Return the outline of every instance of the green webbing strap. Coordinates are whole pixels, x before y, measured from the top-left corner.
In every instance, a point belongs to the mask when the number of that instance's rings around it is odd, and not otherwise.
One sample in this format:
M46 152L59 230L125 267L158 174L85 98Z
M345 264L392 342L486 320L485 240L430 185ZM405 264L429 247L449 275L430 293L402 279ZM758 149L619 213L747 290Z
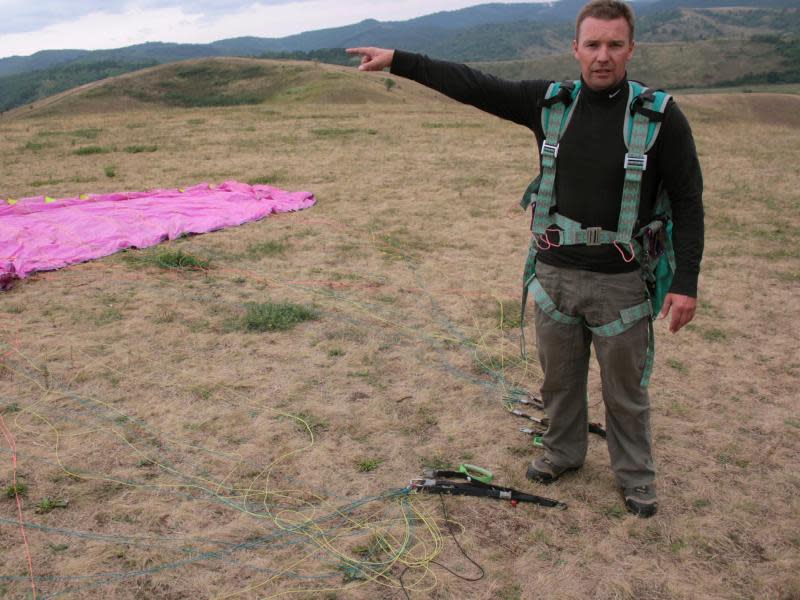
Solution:
M532 236L523 275L523 288L521 302L520 325L520 346L522 359L527 361L527 357L525 337L525 312L528 295L528 286L535 277L535 271L536 257L538 249L535 236Z
M642 377L639 384L644 388L648 387L653 369L654 365L655 351L655 340L653 320L652 318L648 320L648 341L647 354Z
M633 124L626 157L624 186L617 230L616 241L625 244L630 243L633 233L633 228L638 217L638 213L642 178L646 165L647 158L645 152L649 127L649 119L638 112L633 116Z
M548 109L544 109L546 117L546 122L543 127L546 138L541 149L541 179L536 197L536 204L533 222L533 233L537 235L543 235L550 223L550 213L555 197L556 158L566 107L563 102L558 102ZM548 91L548 98L558 90L557 86L553 83Z
M620 311L620 318L610 323L596 327L586 326L593 334L604 337L611 337L627 331L643 318L648 318L648 341L645 365L640 383L641 387L647 387L653 370L655 351L654 342L655 338L652 315L652 305L649 298L642 303ZM523 293L523 312L529 289L533 296L535 301L541 310L555 321L567 325L575 325L583 323L583 318L568 315L558 310L554 302L546 292L533 274ZM523 322L523 336L521 341L523 356L525 356L524 327Z
M554 213L551 217L552 222L560 229L559 234L559 245L566 245L585 244L589 245L610 244L616 240L617 233L599 228L588 228L584 229L579 222L569 218L559 213Z
M652 315L652 307L649 299L633 307L621 310L619 319L604 325L594 327L587 326L592 333L603 337L611 337L622 333L628 330L637 322L643 318L648 317Z
M568 315L558 310L555 303L547 293L536 278L533 278L528 287L540 309L548 315L549 317L558 322L567 325L575 325L583 322L583 318Z
M520 202L520 205L524 211L532 204L534 196L538 192L540 184L541 178L541 173L530 183L526 189Z
M645 365L640 383L641 386L646 388L649 384L650 377L653 369L655 353L654 340L655 340L652 314L652 304L649 298L643 302L633 307L626 309L620 310L620 318L610 323L596 327L587 327L593 334L605 337L610 337L623 333L629 329L643 318L648 318L648 341Z

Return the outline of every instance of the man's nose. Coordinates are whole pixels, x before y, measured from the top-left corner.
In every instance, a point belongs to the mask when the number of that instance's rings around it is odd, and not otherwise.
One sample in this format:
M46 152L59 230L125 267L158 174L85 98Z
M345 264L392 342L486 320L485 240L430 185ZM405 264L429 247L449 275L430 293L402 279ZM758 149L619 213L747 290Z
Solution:
M605 62L609 60L609 53L607 45L600 45L597 56L597 60L600 62Z

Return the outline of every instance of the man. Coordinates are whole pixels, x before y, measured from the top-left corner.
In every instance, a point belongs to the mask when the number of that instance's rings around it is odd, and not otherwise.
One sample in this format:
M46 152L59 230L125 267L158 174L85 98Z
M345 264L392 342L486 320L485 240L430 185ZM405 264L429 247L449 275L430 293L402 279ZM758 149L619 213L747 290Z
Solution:
M580 468L586 457L588 424L587 387L590 347L593 343L601 371L611 465L629 511L644 518L656 514L655 471L651 452L650 406L645 377L650 319L643 318L619 335L594 335L590 329L619 319L620 311L648 301L640 266L620 244L592 244L562 245L545 239L536 256L535 278L568 323L556 320L537 304L535 318L537 343L544 379L540 392L551 424L543 437L544 455L528 466L527 478L549 484L566 472ZM573 53L580 67L581 88L568 125L558 145L554 189L557 212L589 229L614 231L621 214L627 148L622 127L629 109L627 66L634 53L634 21L631 9L619 0L594 0L582 8L577 19ZM702 177L689 122L672 101L665 110L656 143L647 153L634 232L652 221L659 190L663 187L669 195L673 214L673 236L677 269L659 317L670 317L669 330L675 334L693 318L696 306L697 282L703 245ZM504 81L466 67L405 52L376 48L355 48L347 51L362 56L360 70L381 70L390 66L392 74L416 80L457 100L532 129L540 148L546 136L541 123L542 107L550 81Z

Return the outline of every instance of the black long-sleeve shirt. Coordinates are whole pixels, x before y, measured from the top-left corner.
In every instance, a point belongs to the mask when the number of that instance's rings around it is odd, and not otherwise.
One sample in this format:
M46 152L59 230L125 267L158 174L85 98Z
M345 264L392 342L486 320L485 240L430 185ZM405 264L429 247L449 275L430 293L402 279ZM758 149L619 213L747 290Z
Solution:
M570 122L560 142L555 189L558 212L588 227L617 230L624 179L623 161L627 151L623 134L623 123L627 106L627 79L612 89L597 93L584 84ZM634 231L651 220L659 187L663 185L669 195L673 213L673 237L677 266L671 292L691 296L697 296L697 282L703 249L702 173L688 121L675 103L671 102L667 108L657 141L648 153L648 164L643 176L639 215ZM539 149L545 137L541 123L541 103L551 82L546 80L509 81L485 74L464 65L431 59L426 56L396 50L391 69L391 73L419 82L456 100L532 129ZM631 271L639 267L634 263L626 263L613 245L594 246L575 245L553 248L539 253L538 260L555 266L611 273Z

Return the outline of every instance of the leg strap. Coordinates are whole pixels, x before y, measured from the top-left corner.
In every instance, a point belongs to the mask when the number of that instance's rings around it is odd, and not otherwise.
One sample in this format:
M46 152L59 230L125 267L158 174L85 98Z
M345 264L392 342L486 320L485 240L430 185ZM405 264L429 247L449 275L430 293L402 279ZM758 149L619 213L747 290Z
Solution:
M653 319L650 317L648 324L648 341L647 356L643 373L640 385L645 388L649 385L651 375L654 367L655 349L654 340L655 342Z
M652 307L649 299L637 305L620 311L620 318L612 322L596 327L587 326L590 331L595 335L607 337L617 335L623 333L629 329L637 322L643 318L648 317L652 315Z
M648 319L648 344L645 365L640 383L641 387L647 387L652 373L655 353L651 301L648 299L635 306L620 311L620 318L612 322L596 327L586 326L595 335L607 337L621 334L628 330L643 318ZM583 323L583 318L568 315L558 310L557 306L534 276L528 287L540 309L552 319L566 325L573 325Z
M654 334L652 305L649 298L640 304L630 308L621 310L619 319L601 326L588 328L594 335L603 336L612 336L620 334L626 331L643 318L648 318L648 342L646 360L640 384L643 387L648 387L654 364L655 351L654 342L655 338Z
M575 325L583 322L583 318L568 315L558 310L557 306L544 289L536 278L533 278L528 287L533 296L536 303L542 311L546 313L549 317L558 322L567 325Z

